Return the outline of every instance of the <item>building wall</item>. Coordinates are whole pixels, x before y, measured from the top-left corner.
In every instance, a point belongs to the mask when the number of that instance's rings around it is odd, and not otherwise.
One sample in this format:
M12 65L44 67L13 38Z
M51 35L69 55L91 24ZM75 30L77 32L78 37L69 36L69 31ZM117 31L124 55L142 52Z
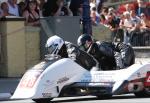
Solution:
M20 77L24 74L26 70L40 61L40 55L39 34L39 30L41 30L37 27L25 27L24 24L24 18L6 18L5 20L1 20L0 23L0 29L2 37L1 44L2 51L0 55L1 62L0 63L0 76L3 77Z

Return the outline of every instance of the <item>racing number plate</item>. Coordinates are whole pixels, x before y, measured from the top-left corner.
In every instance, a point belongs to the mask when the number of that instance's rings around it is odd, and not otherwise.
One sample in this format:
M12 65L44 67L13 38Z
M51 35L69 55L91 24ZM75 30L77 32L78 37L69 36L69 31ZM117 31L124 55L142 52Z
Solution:
M150 72L147 72L147 73L144 85L146 86L144 87L150 87Z
M27 72L23 77L20 83L19 87L22 88L32 88L34 85L40 74L40 72Z

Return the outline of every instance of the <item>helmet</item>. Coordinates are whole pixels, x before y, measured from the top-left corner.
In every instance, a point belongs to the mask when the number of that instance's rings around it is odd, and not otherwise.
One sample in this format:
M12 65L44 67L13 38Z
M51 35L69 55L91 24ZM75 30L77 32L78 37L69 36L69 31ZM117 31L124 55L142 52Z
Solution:
M87 41L93 41L91 36L87 34L84 34L80 36L79 37L77 41L78 46L84 45L86 42Z
M86 51L88 49L86 45L86 41L93 41L92 37L90 35L86 34L82 34L81 37L80 35L77 41L78 46L82 49L84 48L82 48L83 46Z
M56 56L59 52L59 51L62 47L64 43L64 40L58 36L54 35L55 36L50 37L47 41L45 46L47 49L50 55L51 54L56 54Z

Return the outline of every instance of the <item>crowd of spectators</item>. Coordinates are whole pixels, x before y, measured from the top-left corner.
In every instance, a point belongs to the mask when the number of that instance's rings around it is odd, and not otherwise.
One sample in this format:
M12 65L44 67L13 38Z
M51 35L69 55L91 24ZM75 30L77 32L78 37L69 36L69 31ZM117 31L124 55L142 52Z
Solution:
M124 31L129 38L129 41L132 45L147 45L147 41L150 41L147 36L148 36L150 27L150 2L144 2L144 0L137 0L136 2L120 5L116 7L110 7L112 6L104 7L103 4L104 0L89 0L90 4L90 13L91 21L93 25L97 25L101 24L107 27L111 30L111 38L113 42L118 36L122 42L123 41L124 33ZM39 18L45 16L43 17L52 16L82 16L83 8L82 9L83 0L6 0L5 2L1 2L0 7L0 17L15 16L23 17L26 18L25 25L35 26L39 26L40 24ZM139 40L141 38L145 38L144 39L145 42ZM136 40L140 41L138 43L134 41L138 41Z
M19 17L25 17L26 19L25 25L38 26L39 24L39 18L45 16L43 17L52 16L74 16L83 15L81 14L82 10L82 6L80 5L82 0L4 0L4 1L0 3L0 17L16 16Z
M8 0L3 2L2 2L0 6L0 17L3 17L1 18L6 17L13 16L18 17L22 17L26 18L25 23L25 25L37 26L41 23L39 23L40 14L39 16L39 11L38 2L35 0L28 0L20 1L19 4L17 0Z
M97 25L101 24L109 28L111 32L111 39L112 41L116 40L116 38L120 37L120 41L122 41L124 40L124 36L126 33L126 39L128 39L128 43L134 46L141 46L150 45L150 2L146 2L143 0L136 0L135 2L131 3L129 3L117 6L118 7L102 7L99 11L95 0L91 0L90 4L91 6L91 17L92 23L93 25Z

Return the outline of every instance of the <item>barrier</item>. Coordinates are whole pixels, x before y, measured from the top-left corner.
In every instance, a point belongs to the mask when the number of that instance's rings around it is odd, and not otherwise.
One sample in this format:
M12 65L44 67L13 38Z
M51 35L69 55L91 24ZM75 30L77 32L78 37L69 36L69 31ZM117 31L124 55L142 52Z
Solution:
M22 45L25 45L25 39L24 24L24 18L2 18L4 19L0 20L0 24L1 38L2 43L1 48L1 57L0 72L0 76L7 77L21 76L24 73L25 69L25 46Z
M0 76L3 77L21 77L25 72L28 69L32 66L40 61L40 51L39 34L40 28L38 27L25 27L24 24L24 18L16 17L10 18L12 17L8 17L1 20L0 21L1 40L1 55L0 60L1 58L0 65Z

